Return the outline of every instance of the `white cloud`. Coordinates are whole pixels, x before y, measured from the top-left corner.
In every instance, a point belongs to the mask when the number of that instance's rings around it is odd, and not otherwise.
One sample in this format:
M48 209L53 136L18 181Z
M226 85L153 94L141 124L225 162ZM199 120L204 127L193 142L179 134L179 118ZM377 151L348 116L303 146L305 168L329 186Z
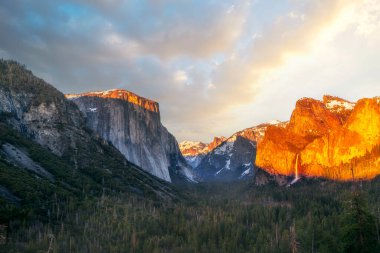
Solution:
M174 80L179 83L187 83L188 81L189 80L186 72L182 70L179 70L174 73Z
M358 11L356 17L353 17L357 25L357 32L361 35L368 36L375 32L377 30L378 32L380 25L380 1L376 0L366 0L358 9Z

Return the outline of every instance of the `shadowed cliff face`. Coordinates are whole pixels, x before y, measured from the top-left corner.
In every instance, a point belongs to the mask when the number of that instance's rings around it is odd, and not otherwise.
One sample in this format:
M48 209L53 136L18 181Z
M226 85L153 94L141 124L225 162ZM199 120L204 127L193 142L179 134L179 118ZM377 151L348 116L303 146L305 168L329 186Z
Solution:
M0 89L0 120L5 122L13 128L42 145L47 147L55 154L59 156L69 155L68 153L77 148L79 136L89 138L82 128L85 124L81 114L77 107L73 104L65 99L64 95L44 81L33 76L31 72L26 70L15 63L1 62L0 65L2 67Z
M170 182L175 177L180 177L192 180L192 175L191 170L187 165L179 150L178 145L175 139L160 122L160 117L158 103L138 96L130 92L122 90L113 90L102 92L88 93L77 95L67 95L79 108L86 116L88 126L106 140L110 141L128 160L134 163L150 173L160 178Z
M290 122L287 128L269 127L263 140L258 146L256 165L271 173L287 175L293 175L297 153L301 164L299 168L300 175L323 177L340 180L361 179L368 179L380 174L380 167L378 147L380 143L380 114L378 98L360 100L355 104L342 99L329 96L325 96L323 102L312 99L302 99L297 102L296 107L292 114Z
M272 121L272 122L245 129L234 134L228 138L223 137L219 138L215 137L213 141L208 145L198 142L185 141L180 144L181 151L185 156L188 161L193 167L200 180L209 181L228 181L251 178L254 174L254 166L256 154L256 147L257 143L261 142L268 127L274 125L283 127L287 125L287 122Z
M251 177L253 174L253 167L256 148L256 143L239 135L233 135L204 156L200 163L195 169L195 171L200 179L204 181L231 181Z

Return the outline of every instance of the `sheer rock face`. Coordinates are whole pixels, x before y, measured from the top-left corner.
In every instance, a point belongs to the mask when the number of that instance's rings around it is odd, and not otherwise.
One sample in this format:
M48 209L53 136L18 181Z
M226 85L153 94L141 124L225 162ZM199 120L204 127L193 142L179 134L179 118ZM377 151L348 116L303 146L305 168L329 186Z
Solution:
M345 123L341 128L334 129L328 134L312 142L301 152L302 164L306 174L322 176L335 179L349 180L352 179L371 179L380 173L379 154L380 138L380 98L374 98L372 99L362 99L358 101L355 107Z
M181 154L176 140L161 123L158 103L138 96L130 92L123 90L113 90L111 91L88 93L77 95L67 95L79 108L86 116L88 126L106 140L110 141L126 158L130 162L134 163L150 173L169 182L178 178L185 178L192 181L192 173L186 162Z
M239 135L233 135L203 157L200 163L195 169L195 171L201 180L206 181L229 181L245 178L252 176L255 153L255 142L249 140Z
M300 162L299 173L304 176L323 177L340 180L346 180L354 178L372 178L380 173L378 147L380 143L380 115L378 98L359 100L356 105L345 100L325 95L323 102L312 99L302 99L297 102L296 107L292 114L290 122L287 128L269 127L263 140L258 146L256 165L271 173L286 175L291 175L295 173L295 161L298 153Z

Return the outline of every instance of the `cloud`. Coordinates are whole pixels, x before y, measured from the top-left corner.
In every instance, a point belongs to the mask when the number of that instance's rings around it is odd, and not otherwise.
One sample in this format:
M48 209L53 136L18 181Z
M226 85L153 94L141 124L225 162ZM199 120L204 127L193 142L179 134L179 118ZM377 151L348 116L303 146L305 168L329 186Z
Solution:
M338 31L333 29L348 9L356 10L360 17L350 21L345 18L340 31L353 25L355 35L371 37L378 31L379 15L372 11L378 9L378 1L371 0L361 1L337 0L292 0L280 2L273 0L264 1L164 0L92 1L88 0L68 1L59 0L54 2L13 0L0 2L0 32L4 35L0 41L0 57L10 57L25 64L37 74L67 93L116 88L125 88L143 96L159 101L164 123L180 139L200 139L208 142L214 135L228 135L266 117L265 109L273 115L275 111L271 109L253 108L261 113L251 113L245 106L264 105L280 92L277 103L288 102L288 96L285 91L272 91L278 84L268 83L269 79L283 82L273 77L278 70L287 66L291 58L311 54L330 30L331 39ZM291 91L301 90L303 84L293 80Z
M231 52L228 58L214 69L211 74L211 82L214 88L207 91L207 96L202 98L198 93L196 96L199 104L190 108L198 110L197 118L206 121L210 114L226 113L227 110L242 105L253 102L262 87L259 86L260 79L274 69L284 64L287 56L307 53L313 45L322 32L331 25L344 9L349 7L349 1L337 1L326 0L324 1L309 1L298 10L304 18L296 19L292 16L286 15L280 16L272 26L267 28L265 32L260 37L256 36L250 42L240 55L236 51ZM184 117L193 115L189 112L182 115L181 120L187 121ZM204 104L210 104L205 109Z
M244 27L249 1L242 1L238 4L231 5L228 0L223 3L216 1L173 1L169 0L151 1L145 1L133 0L131 1L89 1L81 1L83 5L94 9L100 13L106 21L112 24L112 30L127 38L131 39L138 43L144 54L152 54L165 59L181 56L202 57L212 56L214 54L219 53L233 46L234 42L238 39Z

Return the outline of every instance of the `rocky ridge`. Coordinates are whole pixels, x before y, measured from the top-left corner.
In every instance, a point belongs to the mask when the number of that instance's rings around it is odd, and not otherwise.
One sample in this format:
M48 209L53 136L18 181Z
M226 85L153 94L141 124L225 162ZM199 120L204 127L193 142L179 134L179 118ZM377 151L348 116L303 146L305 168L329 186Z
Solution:
M193 168L196 168L199 164L205 155L206 155L213 150L223 142L227 139L226 138L222 136L223 137L214 137L213 141L211 143L207 144L200 142L188 141L184 141L179 144L179 147L182 154L186 160L189 165Z
M197 163L190 161L190 162L194 167L195 172L200 179L200 180L209 181L219 180L226 181L236 180L249 178L254 175L254 168L256 153L256 149L257 143L263 139L266 130L270 125L285 126L287 122L273 121L268 123L263 124L240 131L227 138L214 138L214 141L202 149L196 148L199 147L198 142L184 142L181 150L187 159L198 159ZM196 144L193 146L190 144Z

